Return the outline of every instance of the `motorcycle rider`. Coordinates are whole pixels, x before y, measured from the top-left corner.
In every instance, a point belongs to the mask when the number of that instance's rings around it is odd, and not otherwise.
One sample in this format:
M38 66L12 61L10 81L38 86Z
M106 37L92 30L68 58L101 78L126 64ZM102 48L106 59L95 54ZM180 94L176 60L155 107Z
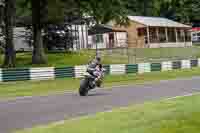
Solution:
M97 69L98 68L101 72L102 69L101 58L97 56L97 57L90 62L87 69L87 72L93 76L96 77L95 82L94 80L94 85L96 81L97 86L100 87L102 82L101 81L98 76L98 75L95 74L95 73Z

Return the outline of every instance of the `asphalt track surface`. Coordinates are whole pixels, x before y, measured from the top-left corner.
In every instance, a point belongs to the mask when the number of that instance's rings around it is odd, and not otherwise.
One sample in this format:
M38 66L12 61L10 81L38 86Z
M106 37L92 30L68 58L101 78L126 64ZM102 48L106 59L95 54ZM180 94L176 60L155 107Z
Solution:
M147 101L154 101L173 97L186 95L200 92L200 77L192 77L194 78L172 80L166 81L162 81L155 83L148 83L141 85L124 86L118 87L114 87L111 89L98 89L93 91L89 93L89 96L85 97L81 97L76 93L69 93L46 96L30 97L19 98L14 100L0 101L0 133L8 133L17 130L25 128L30 128L34 126L43 125L53 122L60 121L66 119L70 119L82 116L95 114L95 113L104 111L108 111L114 108L125 107L130 105L143 103Z

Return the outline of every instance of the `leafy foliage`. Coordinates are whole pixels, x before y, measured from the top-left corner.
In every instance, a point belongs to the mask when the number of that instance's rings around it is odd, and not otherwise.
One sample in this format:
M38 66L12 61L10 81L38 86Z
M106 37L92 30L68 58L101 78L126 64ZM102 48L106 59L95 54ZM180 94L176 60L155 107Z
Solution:
M130 14L148 16L154 16L165 17L174 20L179 21L185 23L191 23L195 21L200 21L199 14L200 16L200 1L198 0L156 0L127 0L127 7L129 11Z
M122 0L87 0L81 0L80 3L80 9L83 15L84 14L94 17L94 19L99 25L100 23L102 24L106 23L111 20L115 20L118 24L125 24L127 21L127 14L128 12L126 8L126 2L125 2Z

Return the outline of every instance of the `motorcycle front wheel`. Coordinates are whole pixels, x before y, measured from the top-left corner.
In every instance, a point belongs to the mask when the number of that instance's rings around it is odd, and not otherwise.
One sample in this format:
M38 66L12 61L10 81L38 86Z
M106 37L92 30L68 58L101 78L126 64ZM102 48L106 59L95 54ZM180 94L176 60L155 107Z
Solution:
M88 92L89 83L87 79L82 79L84 80L81 80L79 91L79 95L81 96L85 96L89 93Z

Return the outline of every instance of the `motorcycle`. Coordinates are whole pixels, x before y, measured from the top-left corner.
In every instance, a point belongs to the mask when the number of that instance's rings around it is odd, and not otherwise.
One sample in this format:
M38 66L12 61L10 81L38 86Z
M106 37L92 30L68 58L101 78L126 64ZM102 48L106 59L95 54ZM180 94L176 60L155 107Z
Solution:
M104 76L104 72L107 70L103 69L100 71L95 71L95 76L94 76L87 72L84 74L84 77L81 81L79 91L79 95L82 96L87 96L89 91L96 88L96 87L100 87L102 81ZM98 79L97 81L97 77L99 77Z

